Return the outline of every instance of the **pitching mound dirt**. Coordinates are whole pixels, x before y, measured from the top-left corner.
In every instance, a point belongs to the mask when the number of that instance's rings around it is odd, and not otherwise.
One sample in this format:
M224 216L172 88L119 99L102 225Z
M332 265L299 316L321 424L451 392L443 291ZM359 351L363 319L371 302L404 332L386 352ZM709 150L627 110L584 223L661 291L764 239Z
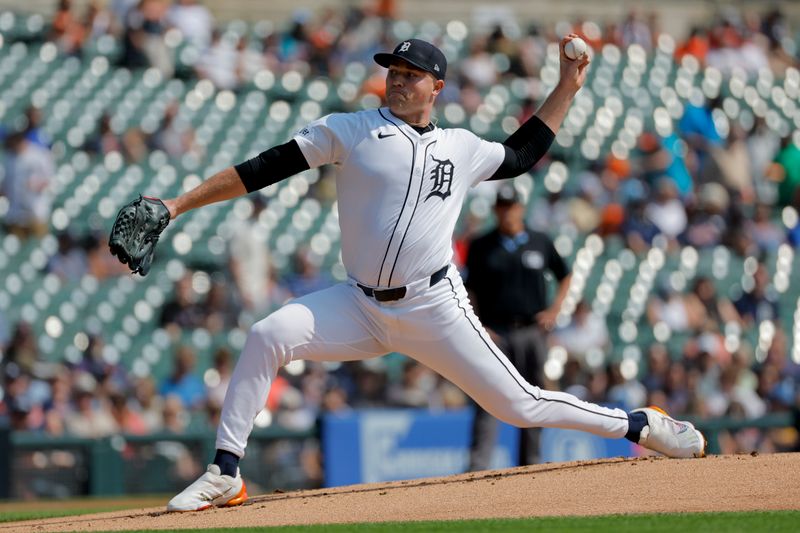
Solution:
M215 527L242 527L334 523L495 518L565 515L587 515L638 513L768 510L800 510L800 453L753 456L717 456L692 460L672 460L661 458L620 459L542 465L448 477L257 496L241 507L180 514L166 513L160 508L116 512L65 518L1 524L0 532L129 530L134 529L199 529Z

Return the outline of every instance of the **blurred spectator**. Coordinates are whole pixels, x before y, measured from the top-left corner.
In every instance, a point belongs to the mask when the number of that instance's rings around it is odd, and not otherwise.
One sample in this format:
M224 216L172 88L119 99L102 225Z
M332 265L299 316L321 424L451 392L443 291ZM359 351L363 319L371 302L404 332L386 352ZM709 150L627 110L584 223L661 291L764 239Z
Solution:
M730 198L726 189L718 183L711 182L703 185L698 192L697 203L690 208L688 227L685 234L685 242L697 248L709 248L720 244L729 229L728 217L730 205ZM741 231L739 237L747 237Z
M479 90L487 88L497 82L498 72L495 64L487 48L487 39L482 37L473 39L470 45L469 55L460 62L460 74Z
M714 122L712 111L720 105L720 99L708 100L699 88L693 89L685 106L684 112L679 122L679 130L682 139L686 141L691 149L695 150L700 155L700 170L702 171L709 152L713 146L721 146L723 142Z
M687 164L692 162L686 160L694 154L688 152L686 143L680 139L673 133L662 138L650 132L643 134L640 138L638 144L641 155L641 168L643 172L642 177L647 184L654 185L665 176L673 181L681 197L685 197L691 193L693 188L693 179Z
M122 153L125 158L126 162L133 164L142 163L149 153L147 142L147 138L143 131L137 127L133 127L124 132L121 138L122 149Z
M773 163L768 169L767 174L770 179L778 183L778 205L783 206L791 205L796 208L800 207L800 198L798 198L798 185L800 185L800 147L797 142L800 141L800 135L796 131L794 136L788 136L782 139L779 151L775 158Z
M758 199L763 202L774 203L775 193L775 183L767 179L767 174L775 156L779 152L781 144L780 136L768 127L763 117L756 117L753 126L747 134L746 141L750 163L750 171L756 188Z
M582 360L590 350L607 350L610 341L608 328L605 320L593 312L587 302L582 300L577 305L568 325L555 331L552 338L552 343L564 347L570 356Z
M696 152L689 150L686 142L673 132L661 138L661 144L667 155L667 165L664 172L668 177L672 179L682 196L684 197L688 195L692 192L694 183L694 176L697 172L699 164ZM654 179L651 184L657 183L657 179Z
M71 411L72 407L73 381L72 374L67 367L60 365L53 374L50 380L50 384L51 392L49 400L44 404L45 413L44 430L48 435L59 436L66 432L65 420L67 416Z
M158 395L154 380L149 376L144 378L139 378L135 385L134 392L134 397L137 404L137 408L149 433L160 431L163 426L163 409L164 399Z
M107 393L115 390L127 388L127 373L117 360L117 356L113 355L113 347L108 347L101 334L95 334L88 335L88 346L83 352L81 361L76 365L75 370L89 374L96 382L97 387Z
M85 25L88 32L88 39L95 40L102 36L107 35L117 30L119 26L119 22L114 19L113 12L109 9L108 4L112 4L119 3L119 0L112 0L110 3L103 0L89 0L85 18ZM131 0L122 0L126 2Z
M266 200L261 194L251 195L252 209L248 218L237 224L229 241L229 266L240 300L247 310L262 310L269 305L269 283L270 271L268 242L269 238L269 231L265 226L259 223L259 217L266 207Z
M204 301L200 307L204 315L203 326L212 333L219 333L227 331L236 326L237 323L238 313L234 306L228 285L221 279L212 279L211 285Z
M200 78L208 79L219 89L237 89L239 82L237 76L238 51L231 35L221 33L219 30L214 30L210 46L195 66L197 74Z
M365 408L386 406L384 396L387 384L387 375L380 366L383 362L373 362L366 363L362 362L354 367L355 375L355 383L356 389L350 404L355 408Z
M58 250L49 260L46 268L47 272L54 274L59 277L62 281L73 282L79 281L88 271L88 259L85 251L76 241L75 237L69 231L63 231L58 236Z
M312 253L310 249L305 247L301 247L295 253L292 259L292 272L286 276L284 283L287 288L293 297L298 297L323 289L332 285L334 281L329 274L320 271L318 264L312 258Z
M731 126L727 140L721 145L712 145L709 149L710 158L704 169L703 181L720 183L730 190L737 192L743 201L743 203L752 204L755 198L754 182L751 173L751 164L746 142L746 135L744 131L735 121Z
M52 145L52 139L42 125L43 116L42 111L39 107L31 105L25 111L26 125L24 129L26 139L36 145L49 151Z
M705 64L707 55L709 50L709 42L705 30L699 27L693 27L690 31L689 36L686 41L679 45L676 50L675 55L676 61L680 62L683 57L687 55L691 55L698 59L702 66Z
M148 433L149 429L143 418L134 410L130 406L126 395L120 392L115 392L110 396L111 408L111 414L117 426L122 433L129 435L143 435Z
M59 0L58 5L53 19L51 32L53 39L62 51L68 55L80 55L83 45L88 33L87 29L84 25L74 14L71 0Z
M298 9L293 13L293 18L287 31L283 32L280 36L278 46L279 58L288 70L299 68L307 67L307 60L310 54L309 50L310 46L308 42L308 31L307 27L312 15L308 10L302 9Z
M275 423L283 428L298 431L305 431L309 429L314 425L316 418L314 412L305 405L304 399L302 393L294 387L287 387L280 396L279 407L275 415Z
M124 30L124 26L128 13L140 3L140 0L110 0L108 4L114 28L114 34L122 34Z
M111 115L105 112L101 117L98 126L98 131L88 139L85 145L85 149L96 154L103 155L113 152L123 152L122 140L117 134L113 132L111 125Z
M672 244L674 249L677 237L683 233L687 227L688 221L685 207L679 197L677 188L671 180L662 177L656 185L654 198L645 206L645 216L658 228L659 232L666 236Z
M766 320L777 322L780 316L776 295L769 284L769 273L764 263L759 263L753 276L752 288L746 291L735 301L734 305L746 327L752 327Z
M748 220L746 223L747 234L751 236L759 251L770 253L777 251L780 245L786 242L786 238L781 227L771 219L772 211L771 206L763 203L756 204L752 220Z
M173 60L163 38L167 26L166 17L167 6L165 0L140 0L136 6L131 8L125 13L123 21L123 44L122 65L131 68L144 68L152 66L160 71L167 78L172 77L174 70Z
M647 390L643 384L634 378L625 378L620 369L620 364L616 363L608 366L607 372L599 371L592 374L592 378L589 383L590 401L595 399L599 402L606 401L616 405L621 405L624 409L629 410L647 405Z
M669 366L667 374L667 379L664 387L664 391L667 396L667 404L670 412L681 413L681 414L690 412L694 393L690 390L689 375L684 364L680 362L672 362Z
M667 375L670 363L670 355L665 345L661 344L651 344L647 349L647 374L643 379L643 383L648 390L665 389L667 382Z
M88 273L95 278L102 281L108 278L124 275L128 275L130 271L128 267L120 262L117 258L109 253L107 237L105 233L95 233L87 237L87 253Z
M621 27L621 36L623 46L639 45L645 50L649 52L652 48L654 39L649 25L639 11L635 9L631 9Z
M459 102L468 117L478 112L478 108L483 104L483 97L480 90L477 85L468 78L464 77L461 81L458 98Z
M708 415L718 417L730 413L732 408L745 418L753 418L763 415L765 411L765 406L752 389L741 387L739 381L740 368L736 366L727 366L721 373L719 377L719 386L705 398Z
M204 156L204 151L200 145L195 142L195 132L190 123L185 119L178 118L179 112L179 102L173 102L167 108L162 122L157 131L153 133L149 141L153 148L164 151L169 157L177 159L189 153L191 153L198 157Z
M32 372L35 365L39 360L39 353L37 339L32 327L28 322L20 321L15 326L12 332L11 337L5 352L4 364L15 363L22 372Z
M89 373L78 373L75 378L74 401L74 410L68 413L65 419L65 425L69 433L78 437L91 438L105 437L118 432L119 428L112 415L106 398L97 395L97 382Z
M533 206L529 209L528 224L533 230L547 232L556 227L565 227L571 225L569 205L567 199L562 192L550 192L546 196L536 197L532 202Z
M210 404L220 407L223 405L225 394L229 385L233 369L233 357L230 351L225 348L221 348L214 353L212 368L207 371L205 375L206 395Z
M697 329L719 331L723 331L726 324L733 322L738 322L739 318L737 311L730 300L718 292L712 280L708 277L700 276L695 281L692 290L686 297L685 301L687 306L691 311L686 314L695 318L693 326Z
M602 193L603 195L602 185L598 177L594 174L590 172L584 172L579 179L578 190L577 194L570 199L568 205L570 220L580 233L585 234L595 231L599 225L601 220L601 214L599 208L603 207Z
M30 236L43 237L48 231L48 225L52 203L50 185L55 173L53 158L49 151L27 140L24 132L14 132L6 138L5 176L0 191L8 199L9 208L5 218L6 231L25 239Z
M7 407L9 426L12 431L29 431L33 429L29 420L29 415L33 407L26 399L13 396L9 399Z
M348 403L348 398L347 391L343 388L339 386L333 386L325 392L321 406L323 411L327 413L340 413L352 410Z
M162 309L161 316L159 322L161 326L175 330L196 328L202 325L204 316L203 311L196 301L196 295L192 286L192 273L190 270L179 280L175 284L175 290L174 299L166 303Z
M453 262L460 270L464 268L471 241L479 235L483 228L484 222L483 217L478 216L471 212L467 212L461 224L461 228L455 236L453 240L453 247L454 253Z
M164 397L176 396L183 407L191 409L199 408L205 400L205 388L202 380L195 374L196 356L193 350L187 346L181 346L176 350L174 366L172 373L161 385L159 392Z
M429 406L430 398L436 388L437 382L437 375L425 366L413 360L409 359L404 363L401 381L389 385L387 393L387 399L390 405L401 407L408 407L423 408Z
M767 57L764 48L749 36L739 13L732 10L724 10L720 21L713 26L709 33L709 40L710 48L707 54L707 64L726 74L730 73L734 68L744 69L748 74L755 74L761 69L769 66Z
M207 7L199 3L195 0L175 0L168 10L166 19L168 24L178 29L186 40L201 50L206 50L210 43L214 22L213 17Z
M246 36L240 36L237 41L236 46L236 67L235 71L237 86L240 89L252 83L258 73L269 68L268 63L261 50L251 44Z
M162 414L163 418L162 428L168 433L179 434L184 433L189 425L190 417L183 404L180 397L174 394L165 395Z
M10 341L11 330L11 326L6 314L1 308L0 311L0 357L4 357L8 342Z
M5 380L4 389L5 402L11 419L12 429L21 430L33 430L40 429L44 423L44 411L43 406L50 398L50 389L47 383L37 378L31 373L25 370L15 363L11 362L5 365L4 374Z
M529 77L538 77L540 69L546 57L547 41L536 24L532 23L528 28L527 32L518 43L520 59L521 64L524 71L524 76Z
M649 250L655 236L659 234L658 228L645 214L645 201L636 199L629 204L625 218L621 230L624 237L626 246L638 254L644 254Z
M666 324L673 333L685 332L696 329L701 320L699 315L703 311L691 305L684 294L672 287L671 283L664 281L655 295L652 295L647 305L647 315L649 323L653 325L660 323Z
M486 45L488 52L494 57L501 57L505 59L500 65L496 67L500 75L506 75L512 79L525 74L521 60L520 51L514 39L509 38L501 25L496 25L488 37ZM504 65L505 60L507 60L507 65Z

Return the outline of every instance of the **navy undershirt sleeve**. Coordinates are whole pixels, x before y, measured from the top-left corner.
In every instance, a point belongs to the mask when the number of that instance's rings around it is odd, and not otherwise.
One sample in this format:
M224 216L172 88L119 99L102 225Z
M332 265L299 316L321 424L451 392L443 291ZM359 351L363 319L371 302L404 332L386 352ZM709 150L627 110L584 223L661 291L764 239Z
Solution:
M299 146L294 139L286 143L269 149L251 159L234 166L235 170L249 193L263 188L310 168Z
M528 120L515 132L503 142L505 149L505 159L493 176L488 180L496 180L516 177L530 170L548 150L556 136L553 132L541 119L534 115Z

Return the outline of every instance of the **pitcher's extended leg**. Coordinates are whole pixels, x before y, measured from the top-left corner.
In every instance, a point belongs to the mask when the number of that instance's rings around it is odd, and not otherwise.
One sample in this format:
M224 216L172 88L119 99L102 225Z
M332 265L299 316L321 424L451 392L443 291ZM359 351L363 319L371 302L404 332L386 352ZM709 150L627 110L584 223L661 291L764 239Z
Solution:
M543 390L526 382L492 341L474 314L458 274L450 274L430 292L432 305L408 314L409 331L418 333L392 347L413 357L453 382L496 417L520 427L555 427L581 430L611 438L626 438L671 457L702 457L705 452L705 438L690 422L674 420L658 409L637 410L630 413L582 401L569 394Z
M450 315L446 328L430 323L430 339L419 338L406 341L399 340L395 348L425 364L458 386L495 417L519 427L556 427L581 430L606 437L623 438L628 430L628 417L626 411L608 408L582 401L570 394L543 390L526 382L506 357L492 341L474 314L458 277L449 276L436 287L437 315L444 317Z

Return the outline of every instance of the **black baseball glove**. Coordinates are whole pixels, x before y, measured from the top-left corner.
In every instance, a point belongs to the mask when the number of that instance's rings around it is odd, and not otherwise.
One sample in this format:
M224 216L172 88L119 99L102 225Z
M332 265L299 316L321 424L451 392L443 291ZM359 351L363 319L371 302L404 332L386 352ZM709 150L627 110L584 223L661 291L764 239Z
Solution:
M170 212L160 199L148 197L144 197L140 195L139 198L122 207L117 216L110 234L109 243L110 250L123 264L127 264L133 273L138 273L143 276L149 272L158 240L161 233L167 226L170 220Z

